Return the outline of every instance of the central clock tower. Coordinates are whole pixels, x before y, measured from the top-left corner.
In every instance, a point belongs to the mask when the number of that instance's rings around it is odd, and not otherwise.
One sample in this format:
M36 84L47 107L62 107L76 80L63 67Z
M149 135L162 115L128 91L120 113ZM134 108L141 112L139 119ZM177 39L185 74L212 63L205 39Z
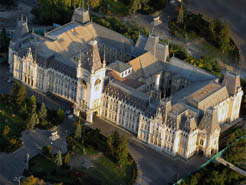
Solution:
M88 47L86 51L80 54L77 66L77 92L75 108L74 113L78 116L80 111L86 112L86 119L89 123L93 121L93 114L96 113L100 116L101 111L100 107L101 103L103 87L106 69L106 62L104 58L103 63L101 61L98 49L98 45L96 40L92 40L88 43Z

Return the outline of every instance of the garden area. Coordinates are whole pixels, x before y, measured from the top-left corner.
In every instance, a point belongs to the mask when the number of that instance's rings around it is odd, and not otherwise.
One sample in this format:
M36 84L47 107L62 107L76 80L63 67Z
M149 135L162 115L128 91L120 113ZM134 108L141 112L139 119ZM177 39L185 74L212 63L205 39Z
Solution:
M137 169L136 164L128 152L128 143L127 138L119 136L118 132L114 132L111 136L107 138L101 134L99 129L94 130L86 127L78 120L73 134L67 137L68 149L68 153L62 154L59 150L57 154L52 154L52 146L43 147L42 153L36 156L29 161L29 170L25 171L24 175L28 176L32 175L41 179L47 182L56 183L84 185L99 185L103 184L108 185L116 185L121 184L123 185L134 184L137 176Z
M33 129L37 128L46 129L52 128L53 126L58 125L62 123L64 119L64 113L62 109L58 109L58 111L52 110L47 110L44 103L38 104L34 95L27 99L26 94L26 89L24 85L21 85L15 80L11 89L10 95L0 95L0 122L1 120L0 129L0 152L6 152L8 153L13 152L19 148L23 145L21 139L21 133L26 129Z

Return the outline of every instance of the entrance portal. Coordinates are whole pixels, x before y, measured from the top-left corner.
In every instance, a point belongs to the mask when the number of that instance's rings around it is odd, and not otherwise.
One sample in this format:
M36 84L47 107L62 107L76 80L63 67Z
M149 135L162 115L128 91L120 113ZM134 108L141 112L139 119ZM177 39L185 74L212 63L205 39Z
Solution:
M94 112L93 113L93 121L95 121L96 120L98 116L98 112L96 111Z

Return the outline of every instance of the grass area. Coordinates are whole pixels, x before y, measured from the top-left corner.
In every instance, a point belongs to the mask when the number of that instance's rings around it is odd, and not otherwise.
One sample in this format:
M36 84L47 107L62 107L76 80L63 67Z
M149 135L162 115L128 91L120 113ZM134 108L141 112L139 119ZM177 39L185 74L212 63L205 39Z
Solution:
M128 8L125 4L120 1L110 0L104 0L102 4L103 12L107 15L111 16L111 15L124 16L128 15Z
M56 165L52 160L41 155L37 155L29 161L29 165L30 173L31 173L35 176L42 178L43 178L48 181L57 182L63 182L66 184L73 184L74 182L73 178L71 177L71 173L69 169L61 168L57 166Z
M101 146L107 144L103 140L104 136L103 136L96 131L89 129L85 129L89 133L85 140L86 145L83 145L71 136L68 136L67 140L69 147L71 155L69 166L64 166L58 167L54 161L54 157L47 157L43 155L38 155L30 160L29 170L26 175L28 176L32 174L37 177L42 179L53 183L62 182L69 185L71 184L82 185L103 185L130 185L135 183L137 172L136 164L130 156L129 161L125 166L121 167L104 153L106 151L100 151L105 146ZM94 166L90 168L85 168L82 164L86 161L90 161L88 162ZM92 140L92 138L98 138L92 141L99 144L102 148L101 148L86 141L89 139ZM79 174L81 175L76 175L76 173Z
M111 160L105 156L103 155L102 154L99 158L94 161L93 160L95 168L87 169L86 169L82 167L81 170L85 173L92 177L93 177L99 181L103 182L108 185L116 185L120 184L123 185L127 185L128 183L131 179L133 171L133 169L131 165L127 165L127 166L121 168L118 166ZM90 158L94 155L87 155L88 158Z
M22 141L20 140L21 134L21 133L25 128L25 122L23 118L24 116L16 109L15 105L9 102L8 103L7 97L0 97L0 123L1 121L0 128L0 152L12 152L22 146ZM7 125L9 127L9 131L7 135L3 136L4 129Z

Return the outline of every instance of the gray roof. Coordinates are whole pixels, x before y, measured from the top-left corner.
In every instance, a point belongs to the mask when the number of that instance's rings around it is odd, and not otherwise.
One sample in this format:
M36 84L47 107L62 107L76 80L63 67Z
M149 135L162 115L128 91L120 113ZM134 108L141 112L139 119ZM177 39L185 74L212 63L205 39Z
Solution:
M120 73L130 68L131 68L130 64L119 61L114 61L116 62L109 64L111 65L108 65L109 68Z
M102 68L101 60L100 57L98 49L97 41L95 40L91 40L88 44L88 49L86 51L84 57L83 55L83 59L81 58L80 57L79 63L83 68L88 70L90 72L94 72L101 68Z
M168 71L175 73L176 73L191 81L199 81L216 79L217 77L202 69L196 67L184 61L174 57L173 56L168 64Z
M82 24L84 24L90 21L89 11L84 9L85 8L78 7L80 8L76 8L73 13L72 20L78 22Z
M151 34L147 37L140 35L139 36L135 46L137 48L133 49L133 53L136 57L140 55L144 52L142 51L150 51L154 57L155 56L158 60L163 61L166 53L165 54L166 50L166 46L168 45L164 45L159 42L159 36L156 36L152 34Z
M110 81L108 85L104 88L104 93L107 93L118 98L122 101L124 101L133 106L136 107L141 110L145 110L147 107L149 98L146 94L139 92L132 88L118 81Z
M173 95L171 99L172 104L176 104L178 102L182 100L186 97L190 95L203 87L209 84L210 82L211 84L211 80L205 80L207 81L194 82L188 86L182 89Z

